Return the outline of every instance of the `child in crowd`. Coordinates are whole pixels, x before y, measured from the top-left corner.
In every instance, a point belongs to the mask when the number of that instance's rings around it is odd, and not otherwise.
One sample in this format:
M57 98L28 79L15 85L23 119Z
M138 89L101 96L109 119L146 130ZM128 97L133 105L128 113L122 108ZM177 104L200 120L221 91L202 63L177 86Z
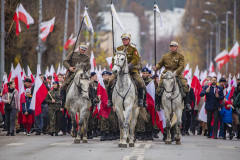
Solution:
M31 109L30 108L30 104L32 99L31 92L31 91L28 87L26 90L26 103L22 103L23 117L23 121L24 127L27 131L27 136L30 136L30 132L33 118L32 116L34 115L31 113L33 113Z
M223 139L226 140L226 131L228 128L229 133L229 137L231 141L233 137L232 130L233 132L232 121L233 121L232 116L232 103L230 101L226 101L225 104L225 108L224 106L220 112L221 116L222 116L224 128L223 129Z

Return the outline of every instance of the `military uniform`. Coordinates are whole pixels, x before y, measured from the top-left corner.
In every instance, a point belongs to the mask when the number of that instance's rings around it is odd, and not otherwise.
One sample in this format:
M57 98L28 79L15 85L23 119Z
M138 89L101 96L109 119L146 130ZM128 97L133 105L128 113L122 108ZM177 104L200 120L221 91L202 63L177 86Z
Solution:
M139 54L136 48L130 44L127 46L125 46L123 45L117 48L117 50L122 51L126 48L126 52L127 60L128 65L134 66L132 70L129 71L131 76L137 81L139 88L139 100L143 100L143 86L141 76L139 75L137 66L139 61ZM110 79L108 84L111 85L112 81L116 78L116 75L113 74ZM108 95L108 100L112 100L111 94ZM114 68L114 58L112 58L112 64ZM111 89L109 86L108 88L108 92L109 94ZM115 53L113 57L116 55Z
M54 89L50 91L49 92L46 97L45 99L48 104L49 110L50 127L50 131L52 134L55 133L57 135L59 131L60 124L60 120L62 113L60 110L61 106L62 105L58 102L60 98L60 90L58 89ZM55 103L52 102L52 97L55 101Z

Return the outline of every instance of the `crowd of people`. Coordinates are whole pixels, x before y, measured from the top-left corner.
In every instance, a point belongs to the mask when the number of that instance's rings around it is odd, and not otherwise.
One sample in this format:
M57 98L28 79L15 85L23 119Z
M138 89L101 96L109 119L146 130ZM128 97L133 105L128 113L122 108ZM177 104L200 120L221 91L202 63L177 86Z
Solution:
M49 92L42 104L42 114L35 116L34 111L30 109L30 105L34 88L34 84L31 83L31 77L27 77L24 81L24 85L26 92L26 103L20 104L19 94L15 87L14 79L7 84L9 92L3 95L0 94L1 98L0 110L4 121L2 131L7 131L6 136L13 136L22 132L28 136L35 131L35 135L48 134L52 136L60 136L68 134L71 134L71 119L66 108L62 107L60 91L64 80L64 75L59 74L56 82L56 77L44 77L43 75L39 75ZM239 130L240 130L239 120L240 96L240 78L237 79L237 86L232 97L228 101L226 97L227 95L226 89L228 88L227 79L223 77L217 83L217 78L208 76L204 84L203 89L200 95L202 97L199 104L197 106L193 89L188 85L189 91L187 103L191 104L191 109L183 109L182 118L182 126L181 132L182 136L190 136L190 132L194 135L202 135L216 139L219 138L226 139L226 136L232 139L233 137L240 138ZM103 117L96 114L93 116L95 108L92 106L89 118L88 129L88 138L91 139L95 137L101 136L101 141L118 139L120 134L117 116L113 106L108 118ZM151 115L145 107L147 115L147 121L140 115L138 116L135 131L135 137L139 140L152 140L155 138L159 138L158 133L160 131L156 124L152 125L152 119ZM155 77L148 68L144 67L141 71L142 78L146 86L151 82L155 80ZM92 72L90 77L95 94L97 94L98 78L96 72ZM205 107L207 114L207 121L206 123L197 118L202 107ZM102 76L106 89L110 77L112 73L108 71L102 71ZM166 133L163 132L163 140L166 140ZM159 75L156 75L157 84L159 81ZM175 134L174 128L171 132L172 136ZM172 137L172 141L174 141L174 135ZM185 79L185 83L187 83L187 79ZM144 102L146 102L146 98L144 98ZM205 101L205 106L202 105Z

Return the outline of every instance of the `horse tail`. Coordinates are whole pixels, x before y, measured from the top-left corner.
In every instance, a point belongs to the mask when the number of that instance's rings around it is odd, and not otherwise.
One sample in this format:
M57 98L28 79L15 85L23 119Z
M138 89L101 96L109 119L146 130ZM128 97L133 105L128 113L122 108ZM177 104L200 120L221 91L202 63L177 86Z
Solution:
M174 114L171 120L171 128L174 126L177 121L177 116L174 112Z

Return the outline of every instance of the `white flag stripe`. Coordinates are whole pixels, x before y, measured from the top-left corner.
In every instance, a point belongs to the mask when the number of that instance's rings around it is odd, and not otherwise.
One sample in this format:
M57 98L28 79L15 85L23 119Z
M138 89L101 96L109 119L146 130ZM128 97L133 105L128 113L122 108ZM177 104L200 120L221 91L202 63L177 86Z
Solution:
M89 30L93 31L91 32L94 33L94 31L91 21L87 12L87 10L85 7L84 16L84 21Z
M162 16L159 9L157 5L155 3L154 8L154 10L159 13L160 17L160 29L164 28L163 27L163 21Z
M121 30L125 30L124 29L122 22L121 22L117 13L113 4L111 4L112 17L113 15L118 24L121 29Z

